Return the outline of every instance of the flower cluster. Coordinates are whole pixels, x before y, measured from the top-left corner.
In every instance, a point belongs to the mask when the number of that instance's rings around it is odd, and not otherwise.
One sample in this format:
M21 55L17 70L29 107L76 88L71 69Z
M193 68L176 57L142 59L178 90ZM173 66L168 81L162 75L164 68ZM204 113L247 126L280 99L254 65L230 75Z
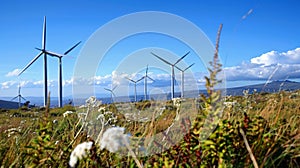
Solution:
M98 100L97 99L95 96L93 96L89 97L86 101L86 106L89 107L100 107L98 106L102 105L102 101Z
M105 112L106 110L105 106L101 106L98 110L98 112Z
M63 113L63 117L67 117L69 114L73 114L75 112L71 111L67 111Z
M297 93L299 92L290 94L289 99L294 99L298 98L299 94Z
M8 134L8 137L10 137L16 133L20 133L22 131L21 128L22 127L17 127L19 128L11 128L7 130L6 130L3 132Z
M129 144L129 139L130 135L126 134L124 134L125 128L119 127L114 127L107 129L104 133L100 142L100 148L101 150L105 148L106 149L111 152L113 152L113 153L118 151L127 144Z
M236 101L231 101L233 102L223 102L223 103L226 107L230 108L234 107L237 103Z
M181 98L173 98L172 101L174 106L178 108L180 107L181 103Z
M118 122L117 117L113 112L109 111L105 111L101 110L101 113L97 116L96 120L103 122L101 123L106 123L103 125L105 125L109 124L114 126L117 122L117 120Z
M93 145L93 142L84 142L82 143L77 145L73 151L72 152L70 156L70 158L69 163L70 167L76 167L78 160L83 159L81 158L86 157L87 153L87 151L90 151Z

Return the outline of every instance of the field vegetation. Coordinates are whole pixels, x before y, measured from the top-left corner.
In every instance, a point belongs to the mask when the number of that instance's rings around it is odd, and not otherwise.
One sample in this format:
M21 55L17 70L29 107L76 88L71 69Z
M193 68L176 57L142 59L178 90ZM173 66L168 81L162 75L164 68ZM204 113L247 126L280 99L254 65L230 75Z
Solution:
M9 110L1 109L0 114L0 167L166 167L296 167L300 167L300 91L289 92L283 91L276 93L261 93L244 91L244 96L221 96L221 91L213 89L218 84L217 75L221 70L221 65L218 60L218 41L217 37L216 53L209 69L210 76L206 77L207 94L193 99L176 99L168 101L144 101L133 103L102 104L93 97L88 99L85 106L79 107L66 106L62 108L23 108L16 110ZM161 140L151 139L154 135L161 133ZM147 151L154 151L152 155L147 155Z

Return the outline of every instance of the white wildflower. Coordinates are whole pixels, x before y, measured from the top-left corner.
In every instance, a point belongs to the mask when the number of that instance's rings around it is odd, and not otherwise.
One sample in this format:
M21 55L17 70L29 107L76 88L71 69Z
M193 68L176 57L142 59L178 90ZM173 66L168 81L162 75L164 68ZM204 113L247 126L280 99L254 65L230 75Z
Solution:
M124 114L125 118L131 118L132 117L132 113L126 113Z
M98 99L94 96L89 97L86 101L86 105L90 107L99 107L102 103L102 101L96 100Z
M114 114L110 111L106 111L108 112L104 112L104 115L112 115Z
M108 129L104 132L104 133L102 138L100 142L100 148L101 150L105 148L109 151L115 153L113 152L117 152L120 148L125 146L126 143L129 144L129 135L125 134L124 135L125 128L119 127L113 127Z
M247 90L243 90L243 92L244 96L248 96L249 94L249 89L245 89Z
M21 124L25 124L26 122L26 120L23 120L19 123Z
M104 107L100 107L98 110L98 112L105 112L106 108Z
M231 102L223 102L223 103L226 107L231 108L237 104L237 102L235 101Z
M93 96L89 97L86 101L86 104L89 105L90 104L94 104L96 101L97 100L95 96Z
M173 101L173 105L178 108L179 107L180 107L181 102L181 98L173 98L172 101Z
M67 117L69 114L73 114L73 111L65 111L67 112L63 113L63 117Z
M79 158L79 160L81 159L87 155L87 151L88 151L92 148L93 142L84 142L82 143L77 145L73 151L72 152L70 156L70 158L69 163L70 167L75 167L78 161Z
M59 143L59 141L57 141L56 140L55 145L58 145Z
M97 118L95 119L98 120L102 120L100 121L105 120L105 116L103 114L99 114Z
M292 93L289 97L289 99L294 99L298 97L298 93Z
M4 133L8 133L8 137L10 137L16 133L20 133L22 131L21 128L22 127L17 127L19 128L11 128L7 130L4 131Z

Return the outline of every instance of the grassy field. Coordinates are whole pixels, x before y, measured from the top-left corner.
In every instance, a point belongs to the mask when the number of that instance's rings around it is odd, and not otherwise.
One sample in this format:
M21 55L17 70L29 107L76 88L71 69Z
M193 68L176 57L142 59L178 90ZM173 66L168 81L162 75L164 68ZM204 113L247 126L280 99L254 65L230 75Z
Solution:
M201 95L193 99L176 99L168 101L147 101L132 103L102 104L93 97L88 99L85 106L76 108L71 106L53 109L47 108L33 109L23 108L16 110L0 110L0 167L111 167L216 167L300 167L300 91L288 92L283 91L278 93L250 93L244 90L244 96L230 96L222 97L220 91L213 89L219 82L216 77L221 70L221 65L218 61L218 39L217 37L216 53L209 69L210 75L206 78L207 95Z
M147 156L139 157L137 150L135 154L122 155L110 152L105 149L100 149L100 143L94 143L93 147L86 157L79 161L79 167L137 167L134 157L145 167L193 167L197 166L210 167L216 166L223 167L255 167L250 155L253 155L259 167L300 167L300 132L299 128L300 120L300 91L293 92L282 92L274 94L262 93L247 93L243 96L235 97L227 97L224 106L224 110L220 119L216 124L216 129L206 140L200 137L206 116L205 111L206 102L187 99L178 106L174 105L172 101L164 102L163 106L167 108L160 109L158 113L152 112L162 106L149 101L132 104L136 111L130 109L131 115L119 109L124 108L124 104L100 105L100 107L90 107L90 118L97 118L96 115L103 114L107 121L111 119L104 129L115 126L124 127L126 132L135 138L145 139L164 130L174 123L179 122L180 129L186 133L176 144L171 143L167 144L160 141L153 143L158 148L168 148L162 152ZM80 129L84 126L83 117L77 114L87 112L88 106L77 111L74 107L66 106L60 109L38 109L2 110L0 114L0 138L0 158L2 167L67 167L72 150L81 142L90 141L95 142L98 135L102 127L99 123L96 130L90 129ZM166 139L175 139L171 136L180 136L169 131ZM64 116L65 111L75 112ZM194 116L185 114L196 112ZM154 113L149 119L149 111ZM242 134L246 136L247 144L246 144ZM251 151L246 150L248 144ZM177 109L181 109L179 113ZM138 115L136 119L134 115Z

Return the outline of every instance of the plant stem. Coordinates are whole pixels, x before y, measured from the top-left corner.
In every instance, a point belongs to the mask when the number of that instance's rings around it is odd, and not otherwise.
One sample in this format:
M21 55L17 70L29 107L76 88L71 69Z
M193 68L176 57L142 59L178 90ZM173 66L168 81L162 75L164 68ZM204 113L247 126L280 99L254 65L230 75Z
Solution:
M258 168L258 165L254 155L253 154L248 142L245 134L243 130L243 129L240 128L240 132L242 136L247 149L250 155L250 157L252 161L255 168Z
M143 168L142 164L140 162L137 158L137 157L129 145L126 139L124 138L126 137L123 137L123 141L125 144L127 148L128 149L130 154L133 158L139 168Z

